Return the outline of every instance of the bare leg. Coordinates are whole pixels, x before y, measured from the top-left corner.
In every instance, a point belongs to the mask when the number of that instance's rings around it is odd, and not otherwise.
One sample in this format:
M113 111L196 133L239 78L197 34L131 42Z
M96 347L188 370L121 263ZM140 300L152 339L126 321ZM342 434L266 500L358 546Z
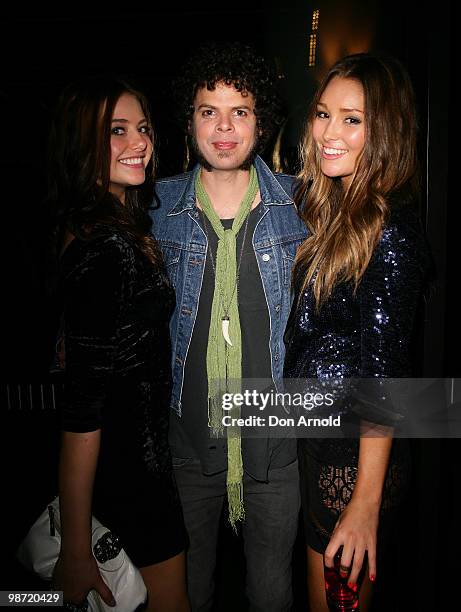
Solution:
M328 612L329 609L326 600L324 576L324 564L323 555L315 551L308 546L307 549L307 569L309 606L310 612ZM364 577L360 587L359 593L360 607L361 612L367 612L371 602L373 586L368 576L368 563L364 573Z
M183 552L167 560L150 566L144 567L139 570L142 576L146 586L148 594L147 606L144 612L190 612L190 608L186 588L185 556Z

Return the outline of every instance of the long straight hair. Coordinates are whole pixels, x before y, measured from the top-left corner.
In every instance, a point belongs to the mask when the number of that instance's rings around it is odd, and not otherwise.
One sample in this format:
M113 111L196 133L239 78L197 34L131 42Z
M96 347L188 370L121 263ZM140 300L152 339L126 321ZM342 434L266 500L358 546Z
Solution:
M298 177L299 181L295 198L301 215L311 234L300 247L295 260L294 279L301 291L311 284L317 307L326 301L337 283L350 280L356 290L365 271L389 214L392 196L399 194L399 199L414 200L418 198L419 186L417 163L417 123L412 84L406 71L398 61L392 58L382 58L366 54L355 54L342 59L329 70L314 97L309 110L304 137L301 146L302 169ZM365 143L348 188L344 188L340 178L327 177L321 172L319 150L313 138L312 129L319 102L327 86L336 77L355 80L362 86L364 94Z
M151 221L148 210L152 202L155 159L153 155L146 167L146 179L142 185L127 188L124 205L109 191L111 154L110 144L113 113L118 100L126 92L138 100L149 125L151 124L148 102L144 95L119 78L105 77L86 79L67 87L60 96L50 133L49 148L49 181L48 202L52 209L55 251L59 253L67 231L84 240L89 240L105 228L109 227L123 231L131 236L140 249L152 263L161 263L159 248L150 235Z

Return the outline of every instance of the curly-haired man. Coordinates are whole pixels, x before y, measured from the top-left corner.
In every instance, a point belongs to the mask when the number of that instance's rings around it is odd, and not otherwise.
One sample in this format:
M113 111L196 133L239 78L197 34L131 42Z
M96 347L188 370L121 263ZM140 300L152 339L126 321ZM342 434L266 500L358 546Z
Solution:
M226 498L231 525L242 529L246 562L246 591L251 610L279 611L292 609L291 558L298 525L299 497L295 439L242 438L238 426L227 429L227 436L219 436L223 421L220 393L240 390L241 379L267 379L277 385L282 376L284 355L283 334L291 307L290 288L291 269L297 247L305 239L305 230L292 201L293 179L287 175L274 175L257 154L263 151L281 118L273 77L264 60L245 44L208 44L189 60L174 88L198 163L190 173L158 181L156 192L159 205L153 212L155 234L163 251L169 275L176 291L177 301L171 324L173 352L173 387L170 438L177 481L190 540L187 562L188 587L192 610L210 610L213 604L214 575L219 521Z

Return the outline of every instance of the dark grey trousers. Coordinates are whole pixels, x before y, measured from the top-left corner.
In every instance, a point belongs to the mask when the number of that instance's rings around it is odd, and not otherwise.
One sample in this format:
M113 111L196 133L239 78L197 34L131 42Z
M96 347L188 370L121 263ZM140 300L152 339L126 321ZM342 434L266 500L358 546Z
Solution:
M244 474L244 493L245 519L241 525L246 563L246 592L251 612L284 612L292 609L292 554L298 527L300 501L298 464L296 460L286 467L269 470L269 479L267 483L256 481L248 475ZM174 458L173 461L176 479L183 508L186 527L190 538L190 546L187 553L187 568L188 590L193 612L208 612L212 608L219 522L226 496L226 472L210 476L203 475L199 460Z

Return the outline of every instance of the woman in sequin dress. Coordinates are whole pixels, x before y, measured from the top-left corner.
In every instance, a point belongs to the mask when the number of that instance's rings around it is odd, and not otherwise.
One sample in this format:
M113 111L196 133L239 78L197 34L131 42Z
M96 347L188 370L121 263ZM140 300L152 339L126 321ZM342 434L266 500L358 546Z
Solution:
M171 389L169 323L175 296L165 273L159 250L151 237L148 210L152 196L153 142L146 98L120 80L92 78L69 87L62 95L51 134L51 157L52 200L56 218L56 248L60 256L59 293L63 309L65 357L65 397L62 419L62 442L59 470L59 488L62 534L61 552L54 573L54 587L64 592L65 602L81 605L90 590L95 589L106 603L113 606L113 595L100 575L91 547L91 512L116 535L133 563L138 566L147 588L147 611L189 611L186 591L184 551L187 542L180 503L174 479L168 443L169 394Z
M359 54L342 59L329 71L314 98L302 147L303 163L296 202L311 234L298 250L294 273L295 299L285 338L287 347L285 378L337 380L351 377L364 378L406 377L411 375L409 352L410 337L425 274L426 246L414 206L418 198L416 147L416 119L411 82L404 68L395 60ZM407 440L392 438L392 409L375 421L356 406L361 425L372 431L379 426L380 437L360 435L355 438L317 439L299 439L299 449L304 523L307 542L309 599L312 611L327 610L323 565L332 567L335 554L339 551L342 575L353 590L360 589L360 610L366 609L379 568L379 552L405 491L410 466Z

